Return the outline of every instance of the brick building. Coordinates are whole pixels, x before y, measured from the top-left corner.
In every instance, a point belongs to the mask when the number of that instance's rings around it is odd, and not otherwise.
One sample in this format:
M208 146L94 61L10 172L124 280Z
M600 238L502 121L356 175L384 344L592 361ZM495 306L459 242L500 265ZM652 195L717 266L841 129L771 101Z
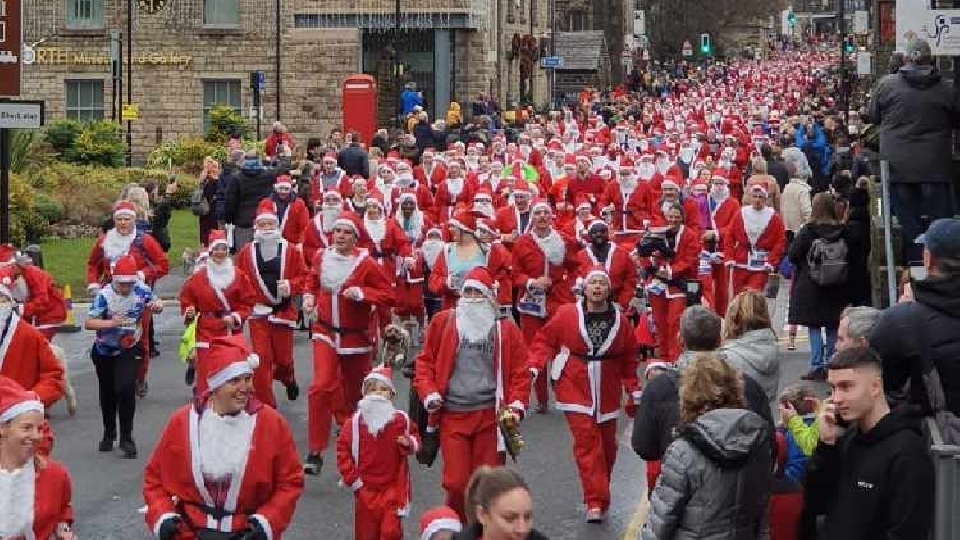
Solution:
M132 82L133 102L139 106L139 118L133 125L134 155L140 159L160 141L204 131L205 113L214 104L227 103L248 117L252 112L251 71L265 71L267 84L262 97L264 135L271 121L279 117L298 140L325 134L342 123L340 87L346 77L363 72L378 79L380 121L386 125L396 106L398 82L414 79L425 93L430 116L444 115L451 100L458 100L469 115L469 103L481 91L490 91L502 106L523 97L542 104L549 98L545 72L535 68L537 56L546 49L549 37L548 0L401 0L400 31L396 30L395 0L132 0L132 73L123 74ZM114 87L110 66L111 31L126 32L128 0L23 0L25 44L35 44L36 60L24 68L22 98L45 100L48 118L111 118L114 113ZM278 58L275 8L281 8Z

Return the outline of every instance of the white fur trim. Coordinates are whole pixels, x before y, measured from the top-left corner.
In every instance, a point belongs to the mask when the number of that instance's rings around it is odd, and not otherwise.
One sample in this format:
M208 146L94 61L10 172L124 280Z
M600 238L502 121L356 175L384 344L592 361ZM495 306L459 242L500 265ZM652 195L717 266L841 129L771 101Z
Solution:
M271 524L269 522L266 517L261 514L254 514L250 516L251 519L255 519L262 527L267 536L267 540L273 540L274 536Z
M279 218L277 214L273 212L267 213L257 214L254 220L254 223L267 219L271 220L279 224Z
M598 269L590 270L583 278L585 286L585 282L590 280L591 278L599 275L605 277L609 283L611 280L609 275L607 271Z
M487 297L491 299L496 298L492 290L481 282L476 280L471 279L467 279L462 283L461 292L467 288L473 288L478 290L482 293Z
M211 376L207 379L209 391L212 391L233 379L245 375L252 375L254 371L259 365L259 357L253 353L247 359L231 363L230 365Z
M531 212L535 211L539 208L544 208L551 212L552 212L552 209L547 201L538 201L531 206Z
M363 486L363 480L358 478L356 481L349 486L351 490L355 492L362 488Z
M114 211L113 215L116 219L116 217L125 217L136 218L136 213L134 210L124 209L119 209Z
M446 530L458 533L462 531L462 525L460 521L452 518L440 518L430 522L421 535L419 540L429 540L438 532Z
M41 401L35 400L28 400L17 403L5 410L0 416L0 423L8 422L20 415L29 412L37 412L44 413L44 407Z
M340 226L344 226L348 227L353 231L355 236L359 236L359 232L354 222L348 219L344 218L338 218L334 223L334 227Z
M425 397L423 401L425 407L428 408L432 403L442 401L442 398L439 393L433 392Z
M154 536L159 537L160 528L167 519L172 518L179 517L179 514L173 513L163 513L156 521L152 529Z

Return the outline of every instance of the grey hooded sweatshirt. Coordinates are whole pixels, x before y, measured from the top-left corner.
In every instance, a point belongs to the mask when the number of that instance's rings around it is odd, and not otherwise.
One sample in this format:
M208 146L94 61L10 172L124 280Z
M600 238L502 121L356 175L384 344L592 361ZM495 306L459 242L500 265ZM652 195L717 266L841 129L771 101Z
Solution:
M780 373L780 351L776 336L771 329L760 329L746 332L741 336L724 342L718 350L726 359L730 365L742 373L754 379L763 389L770 403L771 412L776 418Z

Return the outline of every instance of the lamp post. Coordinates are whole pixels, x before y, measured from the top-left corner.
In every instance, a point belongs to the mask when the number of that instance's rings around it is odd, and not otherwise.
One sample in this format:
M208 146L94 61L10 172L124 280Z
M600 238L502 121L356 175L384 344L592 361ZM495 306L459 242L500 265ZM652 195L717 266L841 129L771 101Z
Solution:
M401 7L401 0L395 0L393 48L394 49L393 66L394 87L396 93L395 97L394 95L397 126L403 128L403 120L401 117L401 98L402 92L401 88L402 76L402 67L400 55L400 29Z
M275 0L275 68L276 114L276 120L280 122L281 116L281 25L281 0Z
M127 93L126 100L128 105L132 104L132 90L133 86L132 67L133 63L132 48L133 8L133 0L127 0L127 61L126 86ZM127 119L126 134L127 151L126 158L126 167L132 166L132 122Z

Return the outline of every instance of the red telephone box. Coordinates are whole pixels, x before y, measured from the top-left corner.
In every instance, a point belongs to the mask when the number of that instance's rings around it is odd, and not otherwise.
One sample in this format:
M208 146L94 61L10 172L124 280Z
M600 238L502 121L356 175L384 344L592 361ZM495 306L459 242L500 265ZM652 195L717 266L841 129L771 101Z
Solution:
M342 108L344 133L356 132L360 134L363 144L370 145L377 128L377 84L375 78L368 75L358 74L346 78L342 85L343 104Z

